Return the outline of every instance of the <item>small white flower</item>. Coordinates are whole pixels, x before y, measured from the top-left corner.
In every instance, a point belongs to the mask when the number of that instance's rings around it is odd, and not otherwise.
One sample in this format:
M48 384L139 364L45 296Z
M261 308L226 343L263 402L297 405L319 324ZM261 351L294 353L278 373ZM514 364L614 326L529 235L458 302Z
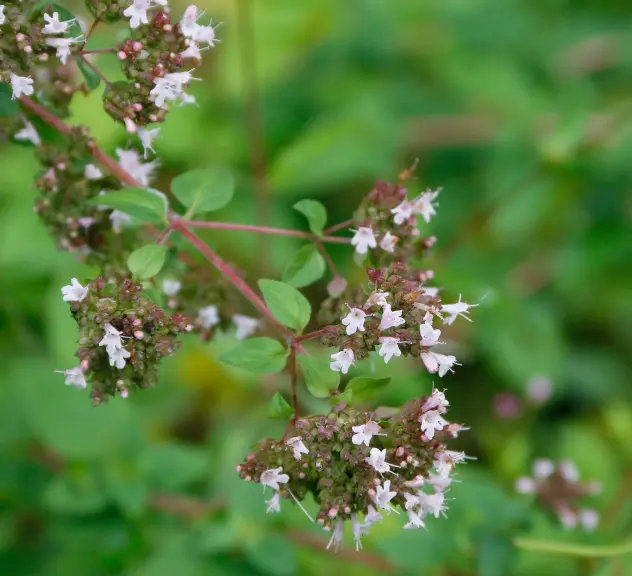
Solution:
M154 160L150 162L141 162L139 153L135 150L124 150L117 147L116 153L119 158L118 165L124 170L130 174L144 186L148 186L154 174L154 172L159 165L159 160Z
M81 217L77 218L77 221L83 228L88 229L95 222L95 218L91 217Z
M441 334L441 329L434 329L431 323L426 322L420 325L420 337L421 335L420 345L424 347L429 347L434 345L438 343L438 340Z
M88 287L84 287L80 284L76 278L73 278L70 285L65 286L61 288L61 290L63 297L63 301L70 302L78 302L82 301L87 297L89 289Z
M88 180L97 180L102 179L104 175L102 171L98 167L90 163L85 166L84 173L84 177Z
M350 367L354 362L354 358L355 358L353 350L348 348L333 354L329 357L334 361L330 363L330 369L334 371L339 371L343 373L343 374L347 374Z
M444 324L451 325L458 316L462 317L469 321L472 321L467 314L470 308L478 306L478 304L471 305L461 301L461 294L457 303L451 304L442 304L440 311L449 315L443 319Z
M84 374L84 372L81 366L76 367L62 371L54 371L58 373L64 374L65 378L65 385L69 386L71 385L79 389L84 389L88 386Z
M355 434L352 437L352 443L356 445L362 445L363 443L368 447L371 440L374 435L386 436L386 434L380 434L381 427L374 421L370 421L365 424L357 426L353 426L352 429Z
M425 483L425 478L421 475L417 475L414 479L409 481L405 481L404 483L407 487L414 488L419 488L423 487Z
M271 499L266 501L267 507L266 513L275 513L280 512L280 494L276 490Z
M406 501L404 506L406 510L412 509L420 505L421 501L419 496L410 493L404 492L403 495Z
M547 459L536 459L533 463L533 474L536 479L541 480L545 479L552 475L555 469L555 465L551 460Z
M364 308L368 308L375 305L375 306L383 307L388 304L386 298L391 294L388 292L382 292L378 291L371 294L364 306Z
M217 306L212 305L201 308L198 312L197 317L200 324L203 328L207 330L218 324L219 324L220 320Z
M391 465L385 461L386 455L386 449L380 450L377 448L372 448L370 452L370 456L365 458L364 461L366 462L380 474L390 472Z
M405 324L405 320L401 317L402 315L402 310L393 311L390 304L385 304L383 307L383 311L381 320L379 326L379 331L384 331L392 327L397 327Z
M338 518L335 526L333 532L332 536L330 540L326 547L327 551L333 544L334 551L338 551L343 541L344 535L344 523L342 519Z
M12 99L18 98L22 95L28 96L33 94L34 90L32 77L28 76L23 77L15 74L11 73L10 77L10 81L12 89Z
M293 455L296 460L301 460L303 454L309 454L309 451L303 442L302 437L298 436L287 439L286 443L293 451Z
M346 326L346 335L352 335L357 331L364 332L365 329L364 324L366 316L367 316L365 312L358 308L352 308L347 305L350 311L349 314L342 319L342 324Z
M444 504L445 500L445 495L440 491L430 495L420 493L419 497L422 509L426 513L431 514L438 518L440 514L444 512L446 508Z
M393 356L400 357L402 353L398 345L401 339L393 337L380 337L379 341L381 345L377 353L384 358L385 364L387 364Z
M56 49L56 55L59 59L61 63L65 65L67 62L68 57L71 53L71 46L76 43L82 41L81 36L76 38L48 38L44 41L47 45Z
M214 47L215 43L220 41L216 37L215 31L219 24L214 27L211 25L203 26L199 26L193 35L193 40L199 43L206 43L209 47Z
M151 0L133 0L131 5L123 11L123 15L128 18L130 18L130 27L134 29L138 28L142 22L144 25L149 23L147 12L151 6Z
M178 91L183 91L184 87L189 84L190 80L200 80L192 76L193 69L189 71L177 72L165 74L164 79L168 81L173 83Z
M63 22L59 20L59 14L55 11L52 16L44 13L43 17L47 24L41 29L44 34L62 34L66 32L70 24L76 20L73 19Z
M421 194L418 198L413 201L412 211L416 214L421 214L425 222L429 223L432 216L436 214L435 208L438 206L434 201L440 193L440 190L432 191L429 190Z
M574 483L578 482L580 476L579 471L575 463L570 460L562 460L558 466L558 470L560 474L566 481L570 483Z
M406 199L397 206L391 210L391 213L394 214L394 221L396 225L401 225L412 216L413 212L413 204Z
M289 476L283 473L282 467L277 467L279 468L265 470L261 475L260 479L260 483L264 486L264 491L267 486L272 488L275 490L279 490L279 483L287 483L289 480Z
M123 120L125 126L128 133L129 134L134 134L137 132L138 128L131 118L127 117L124 117Z
M160 128L156 128L150 129L138 128L136 132L139 138L143 147L145 160L148 156L148 151L155 153L153 146L153 141L157 136L159 132Z
M435 431L439 431L443 430L444 426L448 425L448 422L443 418L438 410L431 410L422 414L420 418L421 430L431 441L435 434Z
M382 522L382 515L378 512L376 510L372 505L368 505L366 514L364 520L365 525L370 526L378 522Z
M110 366L114 366L118 369L123 369L126 363L126 359L131 356L130 352L125 349L126 348L114 349L106 348L109 358L109 362Z
M150 92L150 96L152 96L155 104L158 107L163 107L166 101L173 101L177 100L180 94L181 90L174 82L162 77L157 77L153 80L155 85Z
M577 514L569 508L565 506L560 506L557 510L558 518L565 529L570 530L576 528L579 519Z
M6 17L4 13L5 7L4 5L0 5L0 25L2 25L5 23L6 19Z
M393 235L389 232L387 232L380 241L379 246L387 252L392 253L394 252L396 245L399 239L397 236Z
M203 15L198 13L198 9L194 4L187 7L180 23L180 30L184 36L198 42L203 42L212 47L214 46L215 42L218 42L215 35L215 30L217 26L213 27L211 24L204 26L197 23L197 20Z
M182 287L181 282L176 280L170 279L164 279L162 283L162 290L165 295L169 297L175 297L180 291Z
M432 410L436 409L441 413L447 412L446 411L449 406L449 401L446 399L444 391L439 391L438 389L434 388L431 395L422 407L422 411Z
M421 358L429 373L438 373L441 378L449 371L452 371L452 367L457 364L455 356L451 355L446 355L433 352L422 352Z
M105 334L102 339L99 343L99 346L105 346L108 354L112 354L115 350L119 350L123 347L121 336L122 332L118 331L112 324L106 323L103 328L105 332Z
M110 213L109 219L112 225L112 229L116 234L120 234L125 226L132 223L132 218L127 214L118 210L114 210Z
M369 248L374 248L378 245L374 233L370 227L360 227L355 232L351 242L358 254L366 254Z
M258 328L260 324L260 321L251 317L239 314L235 314L232 318L232 322L236 327L236 333L235 335L238 340L242 340L252 335Z
M368 534L371 524L363 523L360 522L357 517L357 514L353 513L351 514L352 528L352 532L354 540L356 544L356 551L362 549L361 537Z
M437 453L433 466L439 475L444 478L448 478L451 472L457 464L463 461L467 458L464 452L459 452L446 450Z
M198 60L201 60L201 51L198 43L194 41L190 41L188 46L183 52L179 53L182 58L190 58Z
M526 395L534 404L543 404L551 397L553 390L553 385L549 378L545 376L537 376L528 381Z
M407 511L409 521L402 528L406 530L414 529L425 528L425 524L419 514L418 514L412 510Z
M428 479L428 483L432 485L436 492L442 492L452 484L453 479L448 477L444 477L430 473Z
M598 526L600 517L598 512L594 510L590 509L585 509L580 511L579 516L579 521L584 530L588 532L593 532L596 528Z
M381 509L386 510L390 513L390 511L395 511L390 502L398 493L395 491L390 491L390 480L386 480L383 485L376 487L376 493L374 499L377 507Z
M516 492L523 494L532 494L536 492L536 482L532 478L526 477L521 477L516 480L515 487Z
M440 290L440 288L435 287L431 287L420 285L419 289L424 292L424 296L433 297L431 298L437 297Z
M32 123L31 123L25 119L23 119L25 127L17 132L14 136L15 139L21 141L29 141L36 146L41 145L41 140L37 132Z

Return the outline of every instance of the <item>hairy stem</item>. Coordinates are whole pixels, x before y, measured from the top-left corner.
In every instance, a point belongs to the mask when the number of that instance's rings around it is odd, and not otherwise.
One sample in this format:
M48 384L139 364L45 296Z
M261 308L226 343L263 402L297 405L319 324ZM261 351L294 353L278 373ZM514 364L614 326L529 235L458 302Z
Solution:
M348 238L344 238L329 236L318 237L314 234L295 230L283 229L254 225L236 224L224 222L211 222L182 220L181 223L190 228L201 228L225 230L254 232L266 235L274 235L301 238L308 240L330 243L349 244L351 240Z

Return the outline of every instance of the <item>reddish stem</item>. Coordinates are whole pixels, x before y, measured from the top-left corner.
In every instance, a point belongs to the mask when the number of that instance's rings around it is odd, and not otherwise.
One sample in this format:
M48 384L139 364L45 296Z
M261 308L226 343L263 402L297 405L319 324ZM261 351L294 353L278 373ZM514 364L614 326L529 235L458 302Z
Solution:
M289 364L290 372L290 378L293 412L294 410L293 420L296 420L297 417L298 419L299 411L297 389L297 377L296 354L296 349L293 342L290 348Z
M117 162L102 151L92 139L88 143L88 152L113 175L117 177L122 183L135 187L144 187L141 183L119 166ZM72 128L66 124L45 108L25 96L21 96L19 100L22 105L27 108L47 124L66 137L72 136Z
M331 234L340 230L350 227L354 222L353 218L345 221L338 224L332 226L323 230L324 235L325 234Z
M326 327L321 329L310 333L295 337L295 342L297 343L316 338L326 333L331 326Z
M195 228L201 228L252 232L270 235L274 235L294 237L315 241L343 244L349 244L351 240L347 238L343 238L331 236L318 237L314 234L295 230L283 229L254 225L237 224L221 222L187 221L183 219L182 224L188 227Z
M293 334L280 323L271 313L262 299L231 269L229 265L195 234L187 228L185 224L181 221L175 221L172 225L174 229L178 231L228 280L274 325L288 338L293 339Z
M84 56L85 52L80 52L78 55L81 60L108 86L111 86L111 82L105 76L97 67Z
M338 271L332 259L324 247L322 241L319 239L315 241L315 243L317 248L325 260L334 278L340 277Z

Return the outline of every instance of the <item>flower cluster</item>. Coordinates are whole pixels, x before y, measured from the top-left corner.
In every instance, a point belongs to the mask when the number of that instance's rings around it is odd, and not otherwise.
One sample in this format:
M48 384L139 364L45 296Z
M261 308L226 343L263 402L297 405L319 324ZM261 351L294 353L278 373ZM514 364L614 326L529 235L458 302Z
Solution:
M456 465L466 459L465 453L448 450L445 443L456 437L463 427L443 420L441 427L436 424L436 414L446 414L448 403L443 392L435 389L431 396L415 400L404 406L398 414L389 419L380 420L374 412L355 412L342 403L330 415L301 418L295 422L296 436L280 442L268 438L236 468L240 477L248 482L258 482L274 491L271 499L266 501L268 512L279 512L281 499L291 499L300 504L310 492L319 506L316 521L332 534L329 544L337 550L342 542L345 521L351 521L356 548L361 548L361 540L373 524L382 520L383 514L402 511L407 515L404 529L425 528L425 518L429 516L440 517L447 509L446 492L453 480L452 474Z
M381 270L369 269L369 291L365 301L344 305L348 310L341 320L341 325L329 327L322 338L323 345L340 347L340 352L332 354L331 369L346 374L355 361L367 357L371 351L377 351L387 364L393 357L408 355L420 358L428 371L442 377L457 364L455 356L435 352L435 346L440 345L441 330L437 324L450 325L459 316L469 320L469 309L475 306L459 300L455 303L443 304L438 294L438 289L427 286L403 264L399 262Z
M569 460L564 460L557 463L547 459L538 459L533 462L533 477L521 477L516 482L516 491L522 494L534 494L541 505L556 515L565 529L574 529L579 525L586 531L593 531L599 523L599 513L592 509L583 509L578 506L578 501L586 496L596 494L602 490L598 482L579 482L579 472L575 464Z
M91 382L93 404L97 405L118 393L126 398L130 389L151 387L157 383L156 368L161 359L172 354L179 346L177 335L192 330L186 318L182 314L167 315L155 304L141 294L142 286L127 279L118 285L108 284L100 277L84 287L76 278L61 289L63 300L69 303L71 312L79 327L79 348L76 354L80 361L78 366L61 372L66 376L66 384L86 389L87 381Z

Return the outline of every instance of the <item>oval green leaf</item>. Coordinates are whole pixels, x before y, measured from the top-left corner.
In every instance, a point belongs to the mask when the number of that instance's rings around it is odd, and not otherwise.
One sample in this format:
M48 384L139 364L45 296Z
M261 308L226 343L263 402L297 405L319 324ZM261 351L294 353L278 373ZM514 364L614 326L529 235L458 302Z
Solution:
M271 312L276 319L284 325L300 333L309 321L311 313L311 306L305 297L297 290L293 287L282 282L266 279L261 279L258 283L266 303Z
M105 206L119 210L131 216L146 222L155 223L167 223L167 218L168 202L166 196L162 193L153 189L134 188L130 187L91 198L88 203L92 205Z
M340 379L340 373L332 371L329 366L329 360L321 359L310 356L298 356L297 360L303 371L306 386L311 394L318 398L325 398L330 396L338 387Z
M285 420L286 421L290 419L293 415L293 409L280 393L276 392L272 398L268 406L268 417L271 419Z
M150 244L141 247L132 252L128 258L127 263L129 269L135 277L141 280L145 280L158 274L164 265L167 249L164 245Z
M225 167L213 167L203 169L193 170L176 176L171 183L171 190L174 195L187 209L187 218L196 213L202 213L217 210L227 205L232 198L234 191L234 181L231 173Z
M83 76L85 81L86 87L90 90L94 90L100 85L101 79L92 68L90 68L83 59L80 57L76 59L77 65Z
M219 360L224 363L257 374L272 374L280 372L284 369L286 362L288 351L280 342L271 338L261 337L263 338L252 338L244 341L237 347L219 356Z
M283 281L296 288L307 286L320 279L324 275L326 267L325 261L314 244L309 244L302 247L297 253L284 272L283 277Z
M315 200L306 199L298 202L294 205L294 209L303 214L307 219L310 230L316 235L321 236L327 221L327 214L326 209L323 204Z

